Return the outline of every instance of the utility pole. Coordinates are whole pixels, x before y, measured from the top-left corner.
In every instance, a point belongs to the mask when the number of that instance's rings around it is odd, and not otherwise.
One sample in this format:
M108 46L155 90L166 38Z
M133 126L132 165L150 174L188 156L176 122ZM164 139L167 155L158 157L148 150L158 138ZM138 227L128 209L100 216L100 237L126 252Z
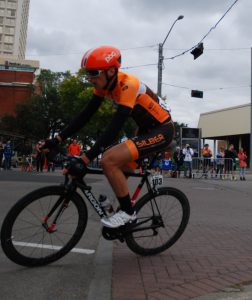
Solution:
M173 23L164 40L163 43L159 43L159 48L158 65L158 78L157 93L159 97L162 97L162 79L163 61L164 60L163 53L163 47L172 29L177 21L182 19L185 17L181 15L173 22Z
M161 91L162 84L162 77L163 61L164 57L163 56L163 47L161 43L159 43L159 48L158 65L158 82L157 93L159 97L163 97L161 96L162 90Z

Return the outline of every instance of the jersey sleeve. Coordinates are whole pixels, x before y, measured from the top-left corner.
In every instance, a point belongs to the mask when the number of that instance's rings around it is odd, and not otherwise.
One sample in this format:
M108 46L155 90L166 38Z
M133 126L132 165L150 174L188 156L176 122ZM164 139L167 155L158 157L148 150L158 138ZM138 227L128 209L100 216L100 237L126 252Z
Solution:
M103 99L102 97L95 95L94 94L92 98L82 112L79 113L62 132L58 135L64 140L80 130L91 118L96 111L97 111L101 104Z
M114 143L118 137L121 130L125 122L128 118L131 112L130 108L125 106L119 105L119 106L112 119L109 125L98 139L94 145L86 154L86 155L89 159L91 161L95 158L106 149L106 148Z

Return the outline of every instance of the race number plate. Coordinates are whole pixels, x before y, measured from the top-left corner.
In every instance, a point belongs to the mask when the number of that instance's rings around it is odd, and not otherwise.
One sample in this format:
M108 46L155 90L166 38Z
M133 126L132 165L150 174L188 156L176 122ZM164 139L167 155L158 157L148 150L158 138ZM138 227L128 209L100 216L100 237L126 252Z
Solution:
M155 186L162 185L163 183L163 175L159 174L160 175L153 175L152 178L152 185Z

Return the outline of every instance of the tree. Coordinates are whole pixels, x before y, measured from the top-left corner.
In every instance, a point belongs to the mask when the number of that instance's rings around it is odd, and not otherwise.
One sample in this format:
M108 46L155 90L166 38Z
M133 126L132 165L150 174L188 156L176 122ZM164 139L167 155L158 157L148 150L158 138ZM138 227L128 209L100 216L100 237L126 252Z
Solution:
M12 115L5 114L1 119L0 122L0 127L3 131L4 130L12 132L15 132L17 129L16 118Z
M49 70L41 70L41 72L37 79L40 85L41 89L41 96L40 100L38 104L39 105L38 110L39 110L43 120L47 125L46 136L54 136L55 133L60 131L65 125L67 121L67 113L62 109L61 105L61 101L60 97L59 88L63 81L71 77L70 72L53 72Z
M90 84L83 79L83 75L81 71L77 75L67 78L60 84L59 88L61 103L61 108L67 115L67 119L69 120L76 116L79 112L83 110L87 104L91 100L93 93L93 89ZM91 119L79 133L78 131L78 137L86 144L90 146L105 129L109 124L112 116L115 111L112 100L105 99L102 104L98 110ZM130 120L125 124L124 128L120 134L119 139L126 135L127 137L132 136L136 129L134 121Z
M64 79L71 76L69 72L61 73L48 70L41 70L41 74L37 77L40 93L36 95L34 95L24 103L20 103L16 105L16 117L6 115L2 119L1 126L7 130L15 131L29 137L34 137L38 139L48 138L50 136L54 136L55 132L59 132L66 124L65 115L60 106L59 86Z

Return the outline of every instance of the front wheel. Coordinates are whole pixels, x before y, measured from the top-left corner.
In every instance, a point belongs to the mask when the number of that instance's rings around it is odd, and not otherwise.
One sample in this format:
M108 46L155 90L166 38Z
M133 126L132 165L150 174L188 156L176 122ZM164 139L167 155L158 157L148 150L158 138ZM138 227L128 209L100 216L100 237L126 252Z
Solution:
M77 243L80 239L85 229L87 221L87 208L81 197L78 193L74 192L69 196L70 201L65 204L65 190L63 186L49 186L34 191L28 194L15 204L9 212L4 220L1 231L1 243L3 251L9 259L18 264L29 267L46 265L59 259L68 253ZM53 207L57 207L52 215L48 216ZM54 221L57 214L59 214L55 227Z
M171 247L180 237L183 233L188 223L190 214L190 208L188 200L184 193L183 193L177 189L168 187L157 189L156 195L147 194L137 201L135 208L137 215L138 225L136 225L130 234L126 238L126 242L129 248L134 252L141 255L152 255L157 254Z

